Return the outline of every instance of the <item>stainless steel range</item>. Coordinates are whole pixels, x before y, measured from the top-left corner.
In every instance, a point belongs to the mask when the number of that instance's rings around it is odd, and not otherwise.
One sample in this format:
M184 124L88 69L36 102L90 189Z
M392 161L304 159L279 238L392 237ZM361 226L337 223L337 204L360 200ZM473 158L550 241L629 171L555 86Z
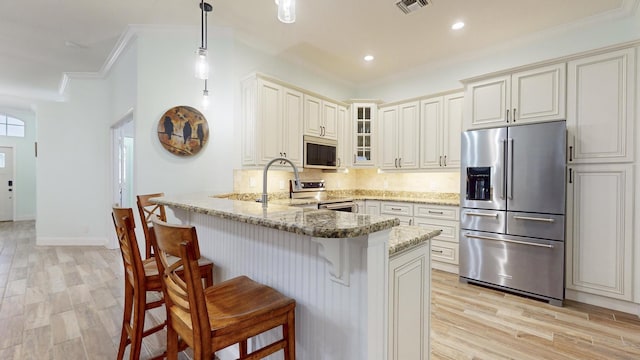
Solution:
M566 166L565 160L566 126L564 121L481 130L467 131L462 135L461 188L462 197L460 247L460 280L483 284L546 300L555 305L561 305L564 298L565 180Z
M336 197L331 197L327 195L324 180L306 181L300 181L300 190L296 190L294 183L295 180L290 180L290 199L307 199L317 201L317 205L318 209L325 209L348 212L356 212L356 206L352 198Z

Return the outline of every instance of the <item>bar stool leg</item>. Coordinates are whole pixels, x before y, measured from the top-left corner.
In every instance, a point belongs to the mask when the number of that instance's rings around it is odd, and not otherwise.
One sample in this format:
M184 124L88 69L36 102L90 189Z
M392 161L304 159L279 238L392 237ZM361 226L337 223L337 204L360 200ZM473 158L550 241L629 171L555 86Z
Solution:
M129 337L128 327L130 326L133 307L133 288L130 286L125 277L124 294L124 307L122 325L120 342L117 356L117 360L122 360L124 356L124 352L126 348Z

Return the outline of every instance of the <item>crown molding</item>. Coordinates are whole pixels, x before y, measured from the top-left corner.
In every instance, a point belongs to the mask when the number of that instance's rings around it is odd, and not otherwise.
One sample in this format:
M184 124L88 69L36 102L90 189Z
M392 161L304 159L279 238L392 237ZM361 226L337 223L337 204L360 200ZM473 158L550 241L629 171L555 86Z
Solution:
M61 99L65 99L65 93L71 79L104 79L109 73L118 60L122 55L137 38L140 33L147 32L165 32L188 31L193 31L194 26L160 25L128 25L117 41L116 44L98 72L63 72L59 87L58 92Z

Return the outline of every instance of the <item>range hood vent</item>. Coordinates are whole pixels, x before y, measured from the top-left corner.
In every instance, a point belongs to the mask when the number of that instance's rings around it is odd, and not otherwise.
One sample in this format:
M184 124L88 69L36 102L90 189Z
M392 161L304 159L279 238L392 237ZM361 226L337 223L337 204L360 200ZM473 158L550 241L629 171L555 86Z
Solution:
M406 14L408 14L417 10L429 4L429 0L401 0L395 4Z

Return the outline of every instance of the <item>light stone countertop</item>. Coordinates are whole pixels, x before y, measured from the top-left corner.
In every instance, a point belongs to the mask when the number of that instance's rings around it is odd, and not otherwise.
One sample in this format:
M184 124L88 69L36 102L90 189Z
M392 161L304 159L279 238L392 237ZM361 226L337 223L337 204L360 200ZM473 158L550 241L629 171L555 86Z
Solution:
M453 206L460 206L459 194L455 193L416 192L398 191L362 190L328 190L327 195L334 198L338 197L349 198L355 200L397 201L421 204ZM291 206L300 206L316 204L318 200L312 199L290 199L289 192L269 193L269 202L275 204ZM229 193L213 195L214 197L238 200L253 201L260 198L262 194L254 193Z
M389 256L392 257L398 254L421 244L441 234L441 230L436 230L430 231L419 226L405 225L400 225L392 229L389 240Z
M186 210L232 220L314 237L327 238L349 238L365 235L394 227L399 225L399 220L391 216L374 216L327 210L321 210L293 207L269 203L268 208L263 210L261 203L249 201L230 200L212 197L206 194L189 194L185 195L167 196L151 199L155 203Z

